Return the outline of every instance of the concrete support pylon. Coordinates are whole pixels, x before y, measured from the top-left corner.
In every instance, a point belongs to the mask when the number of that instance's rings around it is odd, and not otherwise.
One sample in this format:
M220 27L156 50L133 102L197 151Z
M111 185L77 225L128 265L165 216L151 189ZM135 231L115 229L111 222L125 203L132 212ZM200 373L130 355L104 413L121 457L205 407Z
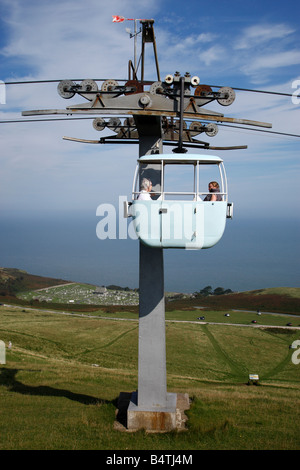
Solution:
M153 431L168 431L176 428L176 408L177 394L167 392L166 355L165 314L163 249L153 248L145 245L140 242L139 287L140 302L139 307L139 332L138 367L138 390L132 394L127 413L127 429L138 429L142 428ZM139 156L154 153L162 153L162 134L160 117L146 116L134 116L139 134ZM154 192L160 190L161 166L147 165L141 171L140 177L148 177L152 182Z

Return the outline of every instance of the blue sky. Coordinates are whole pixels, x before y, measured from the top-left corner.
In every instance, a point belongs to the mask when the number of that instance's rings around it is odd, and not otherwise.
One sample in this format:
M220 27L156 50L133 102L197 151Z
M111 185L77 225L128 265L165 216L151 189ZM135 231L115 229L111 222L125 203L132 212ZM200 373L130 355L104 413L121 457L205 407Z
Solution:
M178 72L200 76L200 82L205 84L271 91L291 94L300 90L299 2L290 1L288 6L281 2L261 1L217 0L211 3L191 0L185 5L180 1L88 0L84 2L64 0L41 1L33 0L0 0L0 80L7 82L16 81L97 78L127 79L128 60L133 58L133 41L124 28L133 28L133 22L129 21L119 24L112 23L112 15L121 15L127 18L153 18L161 76ZM129 196L138 152L137 145L115 146L86 145L62 140L63 136L97 140L101 134L92 128L92 121L79 121L0 124L1 153L0 192L0 211L14 217L29 212L34 214L83 212L95 214L97 206L103 202L117 205L119 195ZM229 182L229 199L235 203L235 218L288 219L299 219L299 138L219 126L218 136L204 139L215 146L234 145L248 145L248 150L219 152L225 163ZM270 122L275 132L300 135L300 92L294 101L288 96L236 91L236 100L231 106L224 108L212 103L207 108L223 112L226 116ZM6 104L0 104L0 121L21 119L22 110L63 108L82 99L64 100L57 94L57 83L6 85ZM147 47L146 79L156 80L152 48Z

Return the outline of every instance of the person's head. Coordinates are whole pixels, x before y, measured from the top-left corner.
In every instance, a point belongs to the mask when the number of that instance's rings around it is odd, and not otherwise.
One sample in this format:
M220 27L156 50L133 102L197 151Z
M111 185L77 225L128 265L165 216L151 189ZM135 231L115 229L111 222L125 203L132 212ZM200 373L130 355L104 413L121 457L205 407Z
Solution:
M152 188L152 184L151 180L147 179L148 178L143 178L141 182L141 188L139 189L150 192Z
M209 192L216 192L220 190L219 185L216 181L211 181L208 185Z

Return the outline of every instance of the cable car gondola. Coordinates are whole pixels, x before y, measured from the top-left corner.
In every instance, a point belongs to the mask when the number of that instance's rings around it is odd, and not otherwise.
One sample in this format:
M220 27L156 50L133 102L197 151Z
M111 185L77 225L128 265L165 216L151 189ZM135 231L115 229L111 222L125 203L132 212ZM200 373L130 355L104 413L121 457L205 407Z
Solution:
M226 218L232 218L233 204L228 202L227 180L223 161L220 157L194 154L163 154L141 156L138 160L134 177L131 202L125 201L124 217L133 217L133 225L137 236L141 242L148 246L160 248L203 249L213 247L221 238L225 230ZM145 179L152 182L152 190L147 195L147 200L143 195L144 191L140 187ZM208 190L208 184L216 181L218 187L213 193Z

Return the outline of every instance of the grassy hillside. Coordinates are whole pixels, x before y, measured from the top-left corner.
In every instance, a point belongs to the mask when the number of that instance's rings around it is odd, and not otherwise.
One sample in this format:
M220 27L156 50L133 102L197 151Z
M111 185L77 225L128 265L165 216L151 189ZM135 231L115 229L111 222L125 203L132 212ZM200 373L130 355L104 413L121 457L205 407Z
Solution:
M300 299L300 288L280 287L276 287L278 288L270 288L257 290L246 292L255 295L282 295Z
M184 299L176 301L176 308L188 308L192 306L201 306L216 309L240 309L257 310L282 313L300 314L300 288L289 288L283 287L281 288L274 288L242 292L223 295L201 296L191 299ZM168 309L172 307L172 301L168 305Z
M300 392L299 366L291 361L294 350L289 347L299 336L299 330L276 328L263 328L222 325L166 322L168 392L188 393L191 399L187 431L162 434L148 434L143 431L132 433L121 432L114 427L118 395L122 392L129 393L137 389L138 353L138 322L99 318L69 316L42 311L0 306L0 337L5 343L12 342L12 348L7 350L6 365L0 365L1 432L0 437L0 449L5 450L102 450L159 450L163 451L248 449L253 450L300 450ZM261 386L247 385L249 373L259 374Z
M47 277L38 276L30 274L25 271L14 268L6 268L0 267L0 296L15 295L17 292L35 289L39 289L61 284L65 284L69 282L64 280L51 278Z

